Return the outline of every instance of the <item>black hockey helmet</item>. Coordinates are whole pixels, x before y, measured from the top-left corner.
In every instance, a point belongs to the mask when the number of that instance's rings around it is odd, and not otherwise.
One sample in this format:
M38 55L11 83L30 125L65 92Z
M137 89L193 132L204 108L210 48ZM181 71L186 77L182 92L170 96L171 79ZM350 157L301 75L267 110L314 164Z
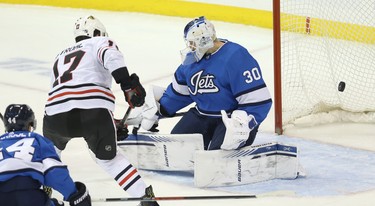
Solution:
M29 131L29 126L32 126L35 130L36 126L36 121L34 113L30 107L28 105L24 104L10 104L6 109L4 115L4 125L7 132L18 131Z

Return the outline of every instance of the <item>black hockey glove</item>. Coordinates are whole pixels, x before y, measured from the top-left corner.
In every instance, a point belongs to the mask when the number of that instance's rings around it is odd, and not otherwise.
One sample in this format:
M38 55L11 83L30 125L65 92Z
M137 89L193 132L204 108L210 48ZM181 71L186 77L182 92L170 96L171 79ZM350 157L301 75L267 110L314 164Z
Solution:
M91 198L86 187L83 183L79 182L75 182L76 188L77 188L77 192L70 196L68 200L69 200L70 206L91 206Z
M122 120L116 119L115 118L115 122L117 131L117 141L121 141L126 139L128 136L128 131L129 133L127 126L128 125L120 125L121 121Z
M139 78L134 72L130 77L130 83L128 83L125 85L121 84L121 87L124 92L125 98L131 108L138 107L142 106L144 104L145 100L146 92L139 80Z

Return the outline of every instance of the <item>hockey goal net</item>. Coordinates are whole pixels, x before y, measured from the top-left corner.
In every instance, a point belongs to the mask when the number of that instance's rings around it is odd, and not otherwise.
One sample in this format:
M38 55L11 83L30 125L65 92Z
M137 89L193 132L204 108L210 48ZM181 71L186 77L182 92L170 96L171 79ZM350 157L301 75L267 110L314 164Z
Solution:
M288 125L301 123L314 124L342 121L367 122L375 122L375 0L274 0L273 10L274 14L274 46L275 68L275 120L276 132L280 134Z

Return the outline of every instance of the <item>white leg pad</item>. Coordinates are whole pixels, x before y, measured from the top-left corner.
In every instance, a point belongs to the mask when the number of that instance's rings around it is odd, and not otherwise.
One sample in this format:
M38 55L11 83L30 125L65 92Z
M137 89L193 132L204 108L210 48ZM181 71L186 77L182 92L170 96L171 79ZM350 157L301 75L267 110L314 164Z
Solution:
M198 151L195 153L194 178L195 186L200 187L207 187L228 186L241 185L280 178L278 179L295 179L298 175L298 154L297 147L274 142L255 146L249 146L239 150L227 151L222 150L208 151Z
M140 169L167 171L194 171L194 153L198 150L203 150L203 138L201 134L154 134L140 133L137 135L130 135L127 139L117 142L117 144L122 151L134 166Z

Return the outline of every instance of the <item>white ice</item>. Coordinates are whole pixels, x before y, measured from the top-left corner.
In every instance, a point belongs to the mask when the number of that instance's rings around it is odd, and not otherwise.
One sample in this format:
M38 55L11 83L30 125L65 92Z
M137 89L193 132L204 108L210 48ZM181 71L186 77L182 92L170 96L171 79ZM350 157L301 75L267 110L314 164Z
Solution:
M79 9L57 8L34 6L23 6L0 4L0 36L2 48L0 52L0 111L4 110L7 105L13 103L28 103L36 113L38 124L37 132L41 134L43 111L49 87L49 75L55 55L74 42L73 33L73 24L78 17L89 14L96 16L104 23L110 36L116 41L124 55L130 72L136 72L146 87L152 85L167 86L175 69L180 63L179 50L183 48L182 29L190 19L184 18L121 12L111 12ZM284 133L291 138L284 136L278 140L304 144L312 139L311 146L320 145L315 149L319 151L322 144L329 148L333 145L339 145L349 149L344 155L351 156L351 152L359 153L352 148L364 150L366 157L373 158L375 150L375 128L374 124L337 123L328 125L290 128ZM375 195L375 190L345 193L338 195L316 195L313 190L306 194L309 189L308 184L301 188L304 195L292 195L260 197L256 199L238 200L172 201L159 202L163 206L183 206L187 205L206 206L220 206L229 204L239 206L252 205L261 206L272 205L287 206L300 205L311 206L322 205L337 206L360 205L374 205ZM86 183L93 198L125 197L129 195L118 187L116 183L93 162L82 139L75 139L69 143L67 148L62 155L62 159L68 166L74 179L82 181ZM272 34L271 30L242 25L219 22L214 22L219 37L223 37L241 44L246 47L259 62L263 71L265 79L273 94L273 61ZM177 177L152 173L140 170L141 174L147 183L154 185L156 196L185 196L242 194L239 190L207 189L196 188L190 183L179 181ZM113 90L117 98L115 116L121 118L127 107L120 89L118 85L114 85ZM273 109L261 127L261 133L277 138L273 135L274 115ZM174 118L160 121L161 133L168 133L177 119ZM109 205L136 205L136 202L103 203L95 202L94 206ZM375 173L373 166L364 164L356 168L371 173ZM275 188L289 184L293 185L295 180L281 182L276 182ZM320 169L328 170L336 167L333 160L331 164ZM354 162L347 162L348 168ZM56 191L54 195L60 197ZM262 141L261 137L256 141ZM342 171L349 173L354 171ZM266 188L272 188L271 184ZM368 180L363 178L364 183Z

